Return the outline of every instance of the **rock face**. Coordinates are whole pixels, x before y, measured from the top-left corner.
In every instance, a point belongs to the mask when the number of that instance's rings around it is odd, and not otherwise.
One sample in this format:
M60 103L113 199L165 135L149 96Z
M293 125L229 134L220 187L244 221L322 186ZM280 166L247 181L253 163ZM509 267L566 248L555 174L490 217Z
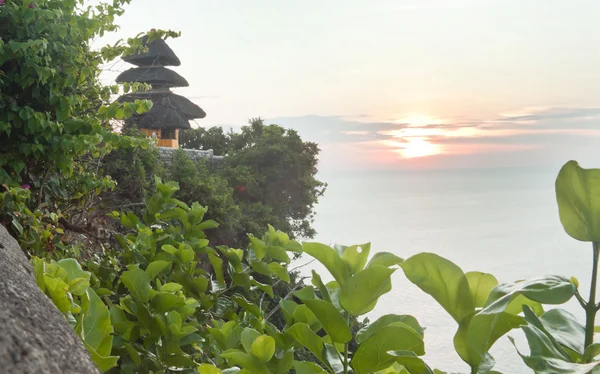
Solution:
M66 374L85 373L100 373L91 359L82 342L49 298L40 291L33 276L33 269L17 243L8 233L4 227L0 224L0 373L21 374L62 373Z

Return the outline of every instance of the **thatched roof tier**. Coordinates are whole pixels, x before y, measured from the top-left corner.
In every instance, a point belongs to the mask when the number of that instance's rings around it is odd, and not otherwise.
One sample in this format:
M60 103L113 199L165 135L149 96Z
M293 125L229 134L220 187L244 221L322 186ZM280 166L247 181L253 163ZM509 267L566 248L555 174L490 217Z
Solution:
M132 102L136 100L151 100L153 104L171 108L180 111L183 115L189 119L198 119L205 118L206 114L204 110L186 98L169 91L148 91L146 92L141 92L124 95L119 98L119 102Z
M147 43L148 38L145 35L142 39L142 45L147 47L147 51L142 53L140 48L133 54L123 57L123 60L137 66L142 66L146 67L155 66L180 66L181 62L170 47L166 43L163 39L158 39L151 42Z
M138 67L129 69L120 74L116 79L116 83L133 82L137 82L146 83L158 87L186 87L190 85L187 80L177 73L163 67Z
M136 127L150 129L172 128L183 129L190 129L189 119L181 112L168 106L166 106L159 104L154 104L151 110L141 115L135 114L130 120L138 126Z

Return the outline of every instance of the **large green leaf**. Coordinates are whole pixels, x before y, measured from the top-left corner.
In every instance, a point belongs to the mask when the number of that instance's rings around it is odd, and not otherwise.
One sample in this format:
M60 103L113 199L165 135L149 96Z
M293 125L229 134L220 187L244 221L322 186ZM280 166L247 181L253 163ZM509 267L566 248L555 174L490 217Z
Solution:
M294 310L293 314L293 318L295 322L304 323L310 326L313 331L318 332L322 327L321 323L315 314L309 309L307 305L298 305Z
M359 245L355 245L345 248L343 252L342 259L348 266L351 274L355 274L363 270L367 262L369 256L371 245L370 243Z
M350 272L348 266L334 249L326 245L319 243L304 242L303 245L304 252L317 259L320 263L324 265L331 274L340 285L343 285L350 276Z
M339 343L348 343L352 338L352 333L342 314L338 311L334 305L326 301L315 299L313 300L305 300L304 303L314 314L333 341Z
M575 239L588 242L600 242L600 169L582 169L576 161L568 161L561 169L556 179L555 186L560 220L566 232Z
M404 261L403 259L391 253L387 252L377 252L368 263L365 267L378 266L382 266L389 267L393 266L398 265Z
M346 283L341 286L341 291L339 297L341 306L352 315L357 316L367 313L373 309L380 296L391 290L391 274L396 270L381 266L372 266L352 276Z
M306 348L318 358L322 363L327 364L324 355L324 343L322 339L310 328L310 326L304 323L296 323L284 332L289 335Z
M566 302L575 294L576 288L568 279L560 276L547 276L509 284L501 284L494 288L490 294L483 310L479 313L486 314L492 314L504 312L514 298L520 294L531 300L544 304L561 304Z
M197 369L197 370L199 373L200 374L220 374L222 373L220 369L219 369L213 365L207 364L201 364Z
M150 263L147 267L145 271L148 276L150 280L154 279L157 275L171 265L171 262L166 261L162 260L158 260Z
M315 374L326 373L326 371L314 362L294 361L293 365L295 370L297 374Z
M565 353L558 349L550 337L546 335L543 331L532 325L525 325L522 328L525 333L530 349L530 356L523 355L517 348L517 351L527 366L534 370L538 374L584 374L588 373L596 367L600 362L595 362L587 364L582 364L570 362L569 358L565 357ZM516 348L514 340L510 336L509 338Z
M328 291L319 274L314 270L312 270L312 276L311 283L316 287L319 289L321 299L325 300L326 301L331 302L331 299Z
M477 314L473 313L467 316L462 320L454 337L454 346L456 351L462 359L472 367L477 368L481 365L486 363L488 359L488 351L497 340L511 330L519 327L523 322L523 317L512 314L502 312L495 314Z
M433 374L433 372L426 363L413 352L411 351L387 351L388 354L394 357L396 363L400 364L411 374Z
M249 301L243 296L237 293L232 296L232 300L241 307L243 308L250 313L256 316L257 317L261 317L262 313L259 307L255 304Z
M257 338L261 336L261 333L254 329L248 328L244 328L241 334L241 339L242 346L243 346L247 353L251 353L251 349L252 345Z
M423 339L418 333L408 326L396 326L392 325L374 334L360 344L352 359L351 364L356 374L370 373L387 368L395 361L394 356L389 354L390 351L411 351L418 355L425 354Z
M275 352L275 346L276 346L274 338L267 335L262 335L257 338L252 344L251 349L251 354L255 357L259 359L264 362L268 362L273 356Z
M243 368L248 370L253 373L262 374L270 374L270 373L266 365L262 361L255 357L250 354L241 351L236 349L227 350L221 353L221 357L225 359L232 364L237 365Z
M560 344L576 352L580 355L583 355L585 350L584 346L585 336L585 326L578 322L575 316L565 310L559 309L552 309L542 315L539 319L545 330Z
M332 345L325 343L325 351L324 355L328 365L335 374L342 374L344 371L344 365L342 361L342 358L338 350Z
M57 262L59 266L66 270L67 275L68 279L68 283L76 279L81 278L87 279L89 281L91 276L90 272L82 270L81 266L77 260L73 259L64 259Z
M145 303L149 301L150 297L150 280L146 272L140 269L136 267L132 267L121 275L121 281L128 289L133 297L140 301Z
M374 322L366 326L359 330L356 336L356 343L360 344L374 334L386 328L394 323L402 323L408 326L414 330L422 337L424 336L424 328L420 326L417 320L413 316L407 315L401 315L389 314L381 317Z
M164 292L160 292L152 299L151 304L155 312L161 314L176 309L180 307L185 306L185 300L181 297L179 295L175 295L171 293Z
M84 342L94 361L102 371L106 371L117 364L118 357L110 356L112 348L113 336L113 327L111 323L110 314L106 306L92 289L88 288L85 294L81 297L82 303L82 311L77 324L76 330Z
M480 272L467 272L465 275L467 278L475 307L478 308L483 307L492 289L498 285L497 279L491 274Z
M409 280L425 292L430 295L459 323L464 317L473 312L475 308L468 281L462 270L452 262L433 253L420 253L408 259L400 264Z

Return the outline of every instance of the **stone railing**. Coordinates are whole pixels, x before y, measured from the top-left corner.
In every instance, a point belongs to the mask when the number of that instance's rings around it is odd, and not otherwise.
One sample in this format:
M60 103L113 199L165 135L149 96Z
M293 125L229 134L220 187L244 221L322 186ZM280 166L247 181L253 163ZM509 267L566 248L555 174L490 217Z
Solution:
M182 149L191 160L198 161L202 159L208 159L211 163L216 164L220 164L224 160L224 156L215 156L212 149L206 150ZM172 161L174 154L178 149L174 148L158 147L160 154L160 158L164 161Z

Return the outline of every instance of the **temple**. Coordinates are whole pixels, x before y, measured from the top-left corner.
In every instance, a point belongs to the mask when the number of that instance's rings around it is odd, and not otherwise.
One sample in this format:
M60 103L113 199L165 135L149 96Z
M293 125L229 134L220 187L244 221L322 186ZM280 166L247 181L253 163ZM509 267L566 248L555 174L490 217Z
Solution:
M181 62L164 40L160 39L149 42L145 36L141 42L146 48L122 59L136 66L125 71L116 78L116 83L135 82L147 83L153 88L149 91L130 93L122 96L118 99L120 102L133 101L140 99L147 99L153 102L152 109L140 115L136 114L127 121L127 126L136 126L147 135L158 139L158 147L178 148L179 140L179 130L191 128L189 120L204 118L206 114L201 108L186 98L172 92L170 88L190 86L186 79L166 66L179 66Z

